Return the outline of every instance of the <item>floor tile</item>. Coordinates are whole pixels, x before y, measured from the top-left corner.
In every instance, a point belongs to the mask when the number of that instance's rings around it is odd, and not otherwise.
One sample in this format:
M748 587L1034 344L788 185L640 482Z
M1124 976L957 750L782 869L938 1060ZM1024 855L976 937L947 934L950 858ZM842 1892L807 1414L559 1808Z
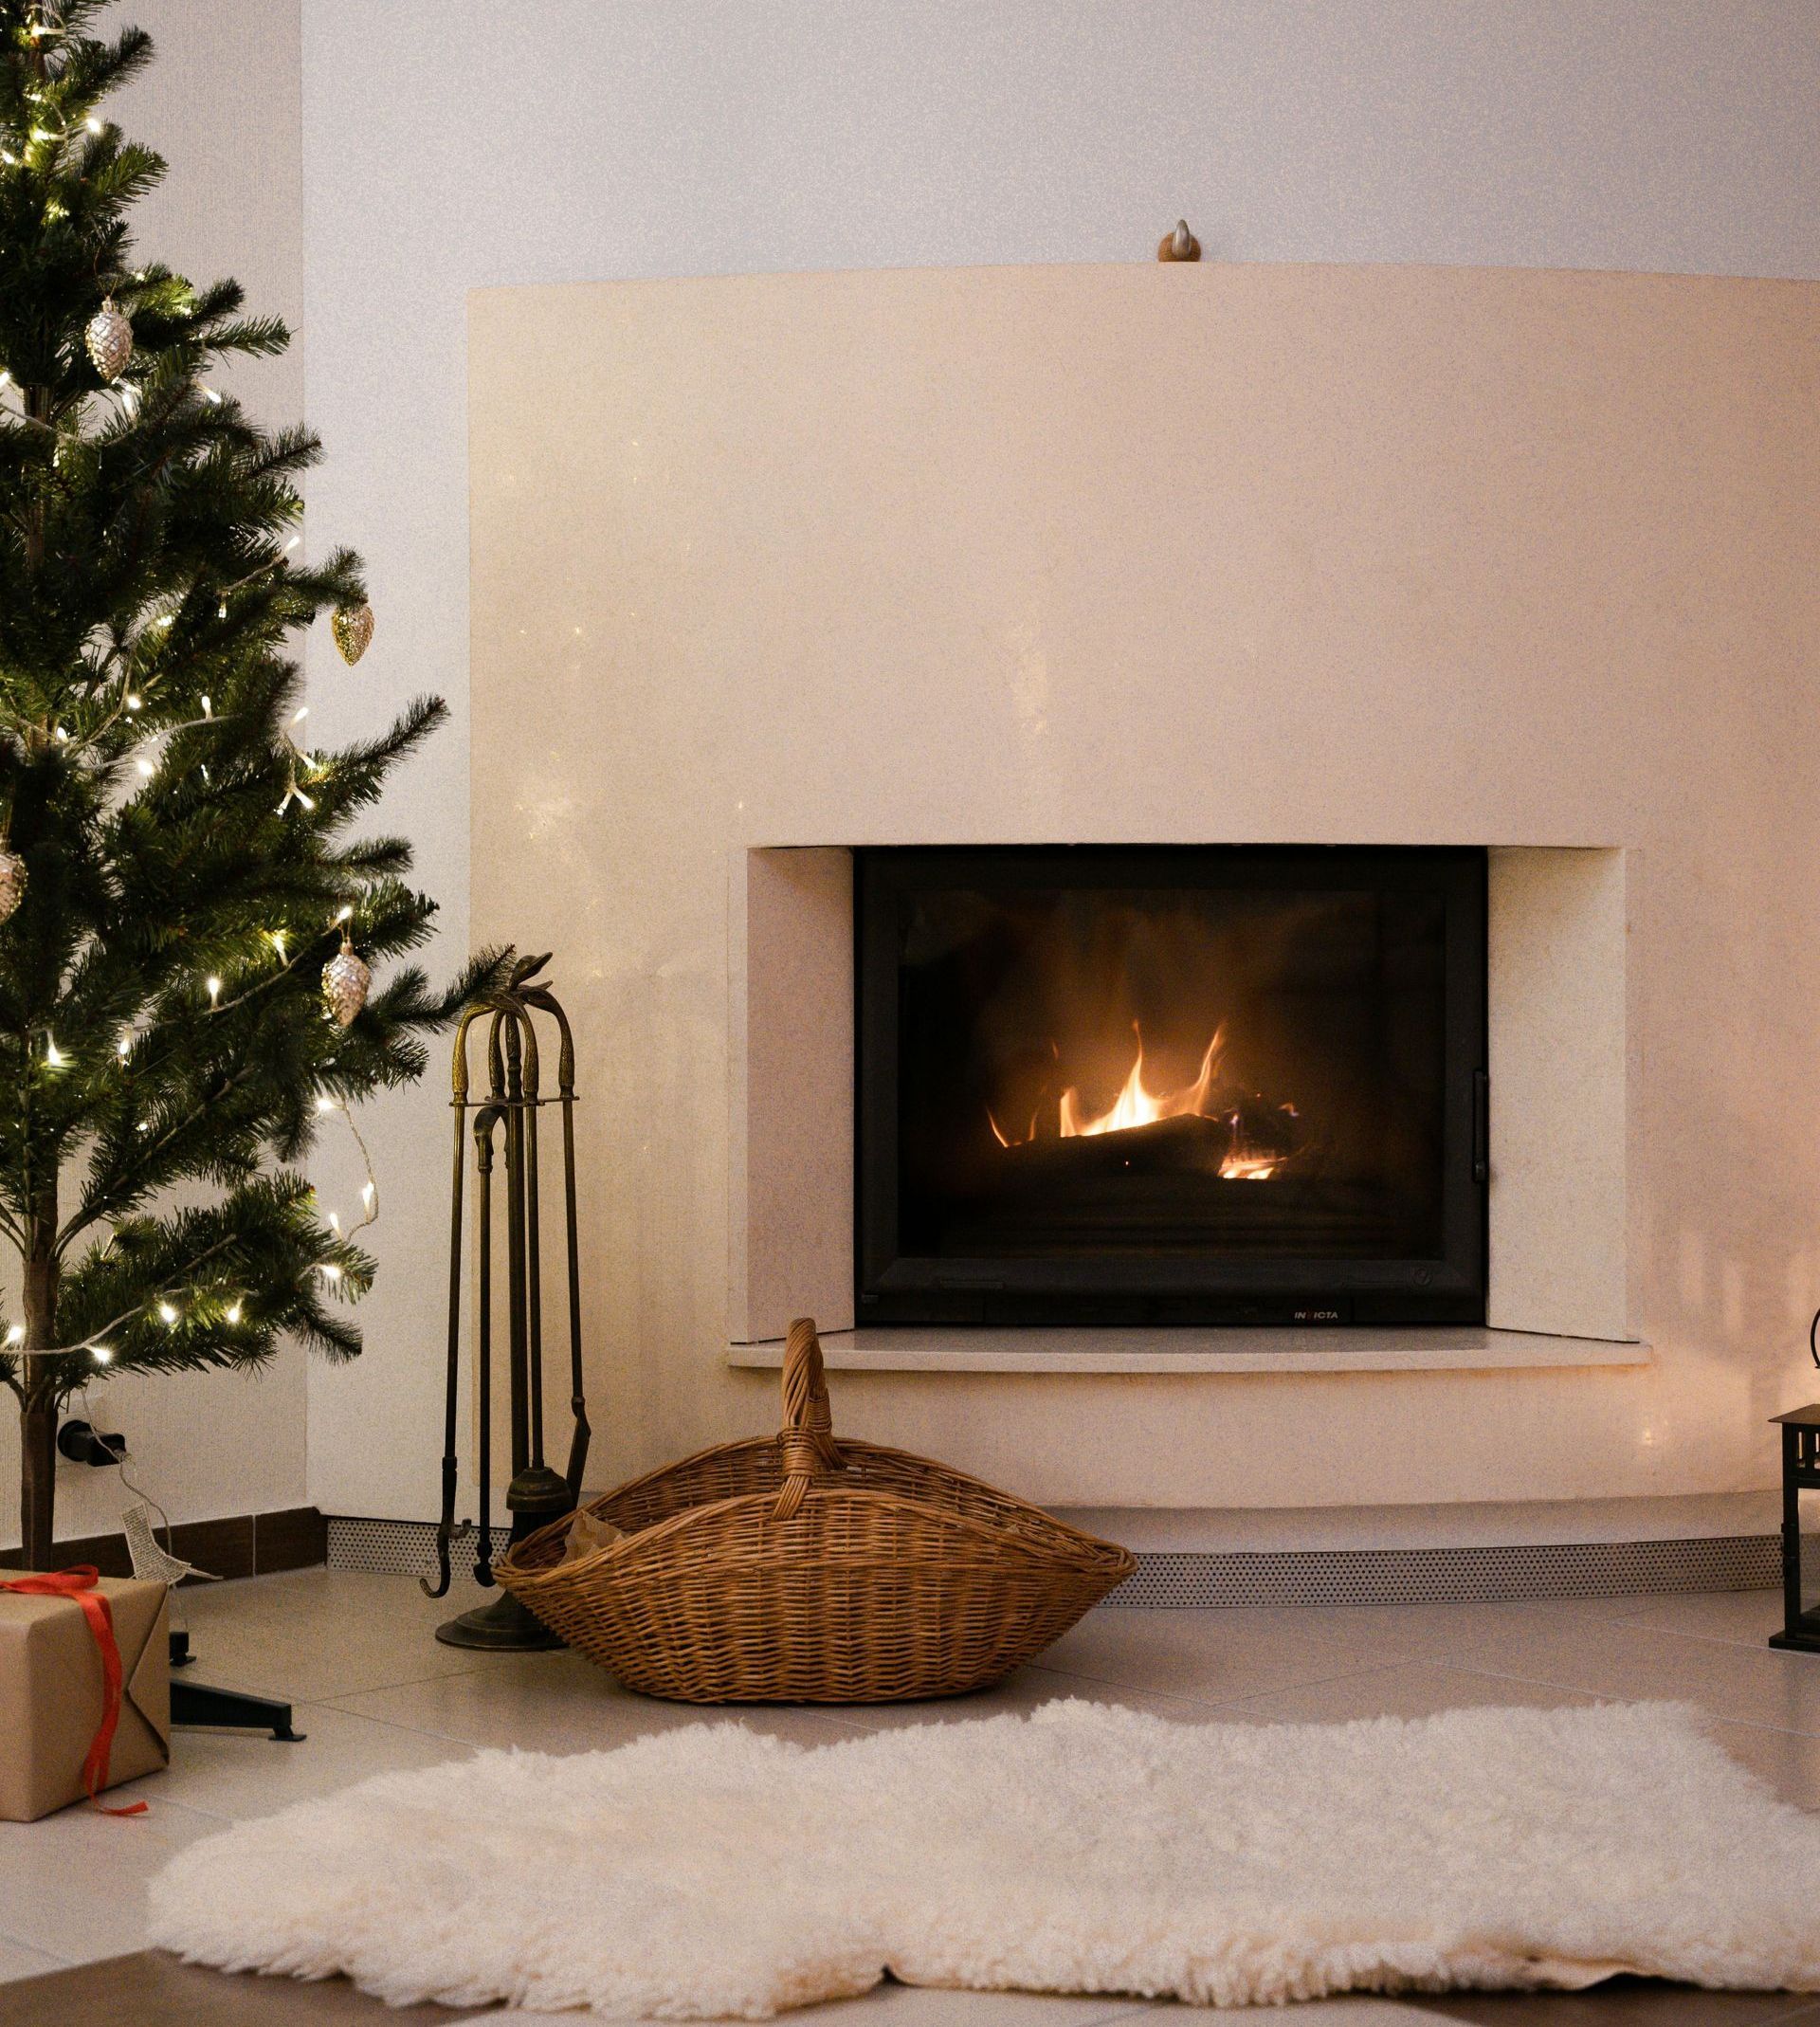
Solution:
M190 1621L196 1679L292 1701L322 1701L388 1685L462 1671L486 1657L438 1643L434 1627L488 1596L470 1583L459 1583L447 1599L425 1598L414 1579L314 1569L187 1590L181 1595Z
M1399 1616L1364 1610L1326 1613L1287 1609L1236 1610L1102 1610L1093 1613L1041 1655L1042 1667L1071 1675L1202 1702L1222 1703L1296 1683L1336 1676L1406 1658L1420 1651L1420 1635Z
M701 1707L635 1696L589 1661L571 1653L475 1656L480 1665L461 1674L439 1676L337 1699L336 1709L454 1742L565 1753L610 1748L640 1736L680 1726L737 1723L806 1744L827 1743L851 1734L832 1719L813 1709L792 1707Z
M1713 1735L1728 1753L1765 1781L1780 1799L1805 1809L1820 1810L1820 1737L1744 1725L1716 1724L1710 1726Z
M0 1933L70 1963L141 1949L144 1942L144 1900L147 1882L180 1848L226 1828L225 1819L160 1801L144 1817L109 1818L81 1804L32 1823L0 1823Z
M1455 1708L1483 1707L1556 1707L1596 1701L1586 1693L1545 1683L1534 1683L1431 1663L1405 1663L1277 1690L1224 1707L1219 1714L1228 1719L1265 1718L1277 1722L1335 1723L1373 1717L1420 1718Z
M400 1728L322 1704L294 1706L294 1728L304 1735L298 1743L277 1742L265 1734L178 1728L173 1735L171 1767L129 1785L123 1794L156 1804L161 1798L232 1819L265 1814L300 1800L333 1792L387 1770L430 1765L468 1756L469 1746L462 1741Z
M1780 1629L1784 1619L1783 1595L1778 1589L1696 1594L1653 1594L1560 1602L1576 1616L1620 1621L1757 1648L1765 1647L1770 1634Z
M0 1935L0 1982L40 1976L62 1967L68 1962L66 1957L29 1947Z
M874 1732L924 1724L975 1721L1004 1714L1024 1716L1049 1703L1074 1699L1140 1710L1184 1724L1214 1722L1222 1707L1186 1697L1147 1692L1118 1682L1067 1673L1040 1663L1017 1671L999 1684L965 1696L867 1706L828 1706L820 1714L846 1729Z
M1404 1619L1404 1637L1429 1659L1627 1700L1686 1700L1720 1719L1820 1734L1820 1657L1788 1653L1616 1619L1597 1619L1541 1609L1470 1608L1454 1623Z

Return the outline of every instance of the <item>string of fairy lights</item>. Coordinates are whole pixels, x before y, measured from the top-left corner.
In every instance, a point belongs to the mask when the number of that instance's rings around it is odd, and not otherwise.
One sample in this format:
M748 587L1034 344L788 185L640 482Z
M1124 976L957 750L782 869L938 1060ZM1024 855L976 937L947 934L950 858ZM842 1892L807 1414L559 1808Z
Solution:
M135 720L169 673L155 662L180 612L175 608L153 614L129 634L117 635L86 676L97 686L116 685L116 704L76 739L62 722L32 729L77 759L93 753L122 719ZM75 1345L41 1348L47 1355L85 1354L98 1371L110 1365L116 1355L109 1339L138 1318L151 1315L172 1331L200 1323L237 1326L245 1317L246 1295L225 1285L192 1282L133 1304ZM206 1003L158 1021L136 1022L118 1037L112 1067L128 1073L147 1037L173 1020L223 1016L308 961L318 944L310 937L293 953L282 930L266 933L277 967L225 999L227 980L210 972L201 985ZM131 318L109 290L84 328L84 346L97 373L128 426L138 421L141 390L124 376L136 350ZM372 972L351 942L352 904L343 904L326 927L340 932L340 945L322 967L321 985L325 1016L346 1029L366 1003ZM304 704L279 733L288 778L276 813L283 816L295 803L307 815L318 807L309 786L324 777L325 764L297 736L309 714ZM346 1105L326 1092L314 1101L318 1117L338 1116L349 1131L364 1169L360 1217L344 1227L337 1211L327 1210L326 1222L337 1244L345 1244L378 1217L378 1187L371 1153ZM106 131L103 120L91 116L64 128L35 122L12 147L0 142L0 168L36 168L71 141ZM330 626L337 650L350 667L359 661L373 639L375 615L365 601L335 610ZM218 721L210 696L204 694L200 719L163 727L132 755L133 772L148 784L162 771L165 742L177 732ZM11 917L25 896L28 869L0 822L0 926ZM0 415L59 438L52 462L61 463L64 432L29 411L25 390L8 368L0 365ZM284 565L302 539L295 534L276 552L216 591L216 617L227 620L232 594ZM47 1074L60 1075L81 1068L46 1029L42 1062ZM41 11L24 29L33 43L65 33L56 17ZM344 1278L339 1263L325 1258L307 1269L334 1287ZM25 1347L27 1325L14 1322L2 1341L9 1351ZM199 384L199 395L212 407L223 403L218 390ZM207 1251L190 1264L191 1274L207 1266ZM140 1121L139 1133L153 1132L151 1121ZM46 217L62 214L53 199ZM46 94L27 95L42 106Z
M44 1348L64 1355L85 1353L96 1367L111 1365L115 1353L107 1338L139 1316L153 1314L168 1328L217 1319L231 1328L243 1321L244 1296L218 1286L207 1290L193 1284L186 1289L167 1287L121 1311L77 1344ZM304 961L305 952L290 953L284 932L270 932L268 936L280 969L234 998L224 1001L225 980L210 973L202 986L209 1004L187 1014L133 1026L120 1035L114 1051L116 1065L127 1068L140 1044L173 1018L206 1018L227 1013ZM345 904L328 925L342 932L341 950L324 969L325 1014L345 1028L363 1005L370 971L349 942L346 930L355 911ZM325 1220L337 1244L344 1244L377 1220L379 1210L377 1178L370 1148L348 1106L325 1091L314 1099L318 1118L339 1117L357 1151L365 1175L359 1190L361 1215L345 1226L336 1209L326 1210ZM77 1057L59 1047L52 1033L46 1032L44 1064L46 1072L58 1074L79 1068ZM339 965L357 973L357 1004L351 989L343 995L344 1019L329 985L329 975ZM325 1258L309 1269L333 1287L343 1279L340 1264ZM24 1324L13 1323L3 1339L7 1349L20 1349L27 1335ZM140 1121L138 1132L151 1133L152 1122ZM191 1264L194 1269L206 1265L207 1253Z

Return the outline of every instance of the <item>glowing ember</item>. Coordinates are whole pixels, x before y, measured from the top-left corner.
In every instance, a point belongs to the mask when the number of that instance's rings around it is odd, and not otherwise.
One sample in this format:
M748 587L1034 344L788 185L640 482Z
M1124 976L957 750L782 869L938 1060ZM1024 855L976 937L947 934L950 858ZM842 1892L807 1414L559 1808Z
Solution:
M1106 1135L1149 1126L1173 1118L1197 1117L1225 1123L1232 1132L1232 1146L1221 1161L1219 1173L1224 1179L1265 1180L1276 1175L1289 1157L1283 1151L1246 1148L1242 1143L1242 1114L1231 1106L1232 1091L1218 1085L1224 1029L1216 1029L1204 1052L1197 1076L1191 1084L1157 1094L1148 1088L1144 1080L1144 1058L1141 1030L1134 1021L1135 1059L1116 1100L1106 1111L1095 1114L1086 1109L1078 1089L1071 1086L1062 1091L1057 1111L1059 1137L1064 1140ZM1038 1117L1032 1114L1027 1133L1009 1135L989 1109L987 1122L1002 1148L1027 1144L1038 1138ZM1293 1119L1293 1106L1280 1108Z

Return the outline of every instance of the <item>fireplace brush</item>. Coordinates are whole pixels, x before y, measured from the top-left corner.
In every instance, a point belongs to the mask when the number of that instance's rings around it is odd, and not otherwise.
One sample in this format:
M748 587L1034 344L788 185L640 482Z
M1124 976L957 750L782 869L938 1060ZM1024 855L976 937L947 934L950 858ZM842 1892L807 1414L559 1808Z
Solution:
M541 973L547 954L516 960L503 987L482 995L463 1011L452 1052L453 1161L447 1320L446 1420L436 1580L421 1580L427 1596L445 1597L451 1583L451 1544L469 1530L456 1525L465 1180L471 1139L474 1172L476 1454L479 1509L474 1575L481 1586L493 1587L491 1511L494 1296L494 1172L502 1152L506 1267L506 1354L512 1471L504 1495L514 1543L577 1507L591 1435L583 1387L574 1145L574 1048L570 1021ZM561 1120L573 1430L565 1476L545 1463L538 1122L541 1110L555 1105ZM523 1606L504 1596L440 1626L437 1639L458 1647L520 1650L561 1644ZM554 1021L558 1038L556 1093L552 1099L541 1089L537 1014ZM470 1031L485 1022L487 1084L483 1096L472 1090L467 1055Z

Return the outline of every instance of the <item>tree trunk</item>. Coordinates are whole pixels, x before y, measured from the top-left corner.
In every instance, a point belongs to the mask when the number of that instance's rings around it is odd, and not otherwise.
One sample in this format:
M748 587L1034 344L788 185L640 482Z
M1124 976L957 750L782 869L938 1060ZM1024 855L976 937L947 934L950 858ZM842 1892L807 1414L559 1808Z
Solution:
M23 1285L26 1356L23 1360L24 1405L21 1417L21 1520L25 1567L38 1572L54 1568L54 1507L58 1402L52 1388L49 1360L32 1355L34 1349L55 1343L58 1265L54 1253L55 1208L47 1220L32 1220Z
M53 1540L57 1409L53 1402L36 1400L21 1410L21 1518L25 1568L34 1571L49 1571L54 1565Z

